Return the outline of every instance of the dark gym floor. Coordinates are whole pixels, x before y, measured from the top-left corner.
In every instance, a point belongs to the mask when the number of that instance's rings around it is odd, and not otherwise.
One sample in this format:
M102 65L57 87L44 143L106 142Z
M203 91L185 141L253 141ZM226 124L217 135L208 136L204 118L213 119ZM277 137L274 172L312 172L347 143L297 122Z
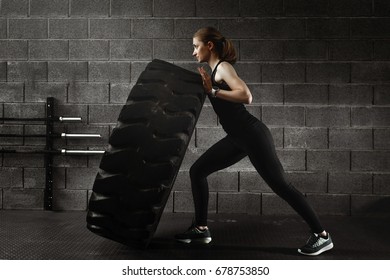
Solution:
M323 223L332 235L335 246L333 250L316 257L308 257L300 255L296 252L296 248L304 244L308 237L308 229L305 223L297 216L262 216L223 214L211 214L209 225L213 235L213 242L207 245L187 245L178 243L173 240L173 234L186 230L191 222L192 215L164 213L154 237L148 249L132 249L126 246L93 234L87 230L85 220L86 212L65 212L1 210L0 215L0 259L15 259L22 260L26 259L95 260L99 259L108 260L131 259L179 259L183 260L194 259L274 259L278 260L303 259L347 260L370 259L390 259L390 217L364 217L334 216L320 217Z

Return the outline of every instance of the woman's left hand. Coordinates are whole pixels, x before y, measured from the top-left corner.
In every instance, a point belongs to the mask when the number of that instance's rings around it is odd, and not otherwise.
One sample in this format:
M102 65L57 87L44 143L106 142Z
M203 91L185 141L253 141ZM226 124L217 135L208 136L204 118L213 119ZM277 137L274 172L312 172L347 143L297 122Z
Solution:
M198 70L201 76L203 81L203 85L206 92L206 93L210 93L212 90L212 83L211 78L207 72L205 71L203 67L198 67Z

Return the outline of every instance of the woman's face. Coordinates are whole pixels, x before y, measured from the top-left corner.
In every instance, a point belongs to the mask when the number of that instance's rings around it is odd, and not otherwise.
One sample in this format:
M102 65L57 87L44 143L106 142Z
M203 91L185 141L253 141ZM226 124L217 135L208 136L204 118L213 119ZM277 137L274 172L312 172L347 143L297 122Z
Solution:
M194 37L193 40L193 46L194 50L192 55L201 63L202 62L206 62L209 60L211 52L208 45L203 43L202 41L198 40L198 38Z

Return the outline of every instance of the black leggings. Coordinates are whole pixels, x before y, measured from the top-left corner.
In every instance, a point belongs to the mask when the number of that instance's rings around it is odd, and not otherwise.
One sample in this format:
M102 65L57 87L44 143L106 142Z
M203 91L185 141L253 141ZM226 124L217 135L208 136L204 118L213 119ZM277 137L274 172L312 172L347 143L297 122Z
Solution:
M268 128L262 122L258 121L239 136L228 135L215 144L202 155L192 166L190 170L191 185L195 208L195 221L196 225L203 226L207 225L208 203L209 196L207 176L219 170L229 167L247 156L257 171L274 192L288 203L307 223L313 232L320 233L323 229L316 214L302 194L286 181L283 168L276 154L272 137Z

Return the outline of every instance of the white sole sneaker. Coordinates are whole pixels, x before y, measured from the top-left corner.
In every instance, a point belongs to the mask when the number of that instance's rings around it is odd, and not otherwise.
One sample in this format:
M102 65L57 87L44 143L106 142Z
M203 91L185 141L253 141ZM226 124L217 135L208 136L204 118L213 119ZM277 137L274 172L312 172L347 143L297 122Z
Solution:
M196 243L207 244L211 242L212 240L212 238L210 237L206 237L204 238L188 239L175 239L179 242L188 244L191 243Z
M326 246L315 252L311 253L306 253L304 252L300 249L298 249L298 252L301 254L309 256L316 256L326 251L330 250L334 247L333 243L331 243Z

